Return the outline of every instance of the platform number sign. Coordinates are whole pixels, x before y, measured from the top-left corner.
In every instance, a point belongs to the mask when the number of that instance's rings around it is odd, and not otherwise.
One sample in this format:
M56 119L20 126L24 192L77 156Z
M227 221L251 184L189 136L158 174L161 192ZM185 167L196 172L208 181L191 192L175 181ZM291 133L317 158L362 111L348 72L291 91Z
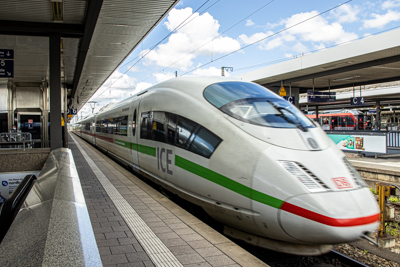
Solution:
M77 113L77 109L75 108L71 108L73 109L68 109L67 112L68 115L76 115Z
M351 105L365 105L365 101L364 97L351 97Z
M284 96L283 98L292 104L295 105L295 97L293 96L288 96L290 97Z

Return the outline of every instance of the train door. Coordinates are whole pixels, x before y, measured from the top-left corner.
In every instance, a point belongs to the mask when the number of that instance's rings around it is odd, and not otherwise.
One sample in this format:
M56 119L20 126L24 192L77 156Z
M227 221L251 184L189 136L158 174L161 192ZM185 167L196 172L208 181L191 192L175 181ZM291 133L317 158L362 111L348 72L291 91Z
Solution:
M131 141L130 139L132 149L131 150L131 157L133 165L134 170L138 172L139 171L138 166L139 166L138 153L138 146L139 130L137 126L138 126L139 116L139 105L140 101L133 101L132 117L131 134Z
M93 119L91 124L90 131L90 132L92 136L92 143L95 144L96 144L95 131L95 119Z

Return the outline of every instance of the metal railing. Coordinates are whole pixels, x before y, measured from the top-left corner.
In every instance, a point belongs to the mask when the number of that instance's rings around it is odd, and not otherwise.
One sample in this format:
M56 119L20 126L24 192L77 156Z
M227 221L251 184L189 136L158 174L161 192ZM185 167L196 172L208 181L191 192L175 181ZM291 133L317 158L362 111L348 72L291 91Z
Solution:
M387 147L390 148L400 148L400 131L391 131L387 133Z
M34 142L33 142L31 133L27 132L23 132L14 130L9 131L11 132L0 133L0 148L32 148Z

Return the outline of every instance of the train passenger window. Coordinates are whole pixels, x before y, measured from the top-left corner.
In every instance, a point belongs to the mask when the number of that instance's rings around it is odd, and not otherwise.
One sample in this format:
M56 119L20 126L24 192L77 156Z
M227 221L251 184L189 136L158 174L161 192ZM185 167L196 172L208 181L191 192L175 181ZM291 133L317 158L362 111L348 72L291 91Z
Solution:
M101 130L100 131L101 127L101 123L103 122L100 121L96 121L96 132L100 132Z
M143 139L151 139L152 120L152 112L143 112L141 115L142 119L141 123L140 138Z
M165 113L163 112L155 111L157 112L153 112L152 132L152 137L151 139L155 141L163 142L165 143L166 141L164 125L165 119Z
M166 113L166 117L168 122L167 125L167 143L173 145L175 144L176 126L178 116L174 114L170 113Z
M136 109L135 109L133 117L132 126L132 135L135 136L136 128Z
M210 157L216 148L220 143L223 140L208 130L202 127L201 128L196 135L190 147L190 151L205 157L210 159Z
M128 116L123 116L115 119L116 125L115 131L114 134L122 135L123 136L127 136L127 128Z
M191 134L195 128L195 124L192 123L187 120L183 119L185 118L180 117L178 121L177 127L177 131L178 135L177 136L177 140L176 145L178 146L185 147L191 135Z

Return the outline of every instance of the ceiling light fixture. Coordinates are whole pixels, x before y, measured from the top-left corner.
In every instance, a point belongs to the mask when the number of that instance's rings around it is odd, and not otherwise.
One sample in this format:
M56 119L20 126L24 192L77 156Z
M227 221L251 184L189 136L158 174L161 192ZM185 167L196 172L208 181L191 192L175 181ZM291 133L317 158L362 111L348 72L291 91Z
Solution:
M51 0L52 7L53 13L53 18L54 22L63 22L63 1L61 0Z
M350 64L354 63L354 61L348 61L344 62L333 64L326 66L320 68L322 69L328 69L332 68L339 67Z
M362 76L356 75L355 76L351 76L337 79L334 79L333 82L344 81L344 80L348 80L356 78L360 78Z

